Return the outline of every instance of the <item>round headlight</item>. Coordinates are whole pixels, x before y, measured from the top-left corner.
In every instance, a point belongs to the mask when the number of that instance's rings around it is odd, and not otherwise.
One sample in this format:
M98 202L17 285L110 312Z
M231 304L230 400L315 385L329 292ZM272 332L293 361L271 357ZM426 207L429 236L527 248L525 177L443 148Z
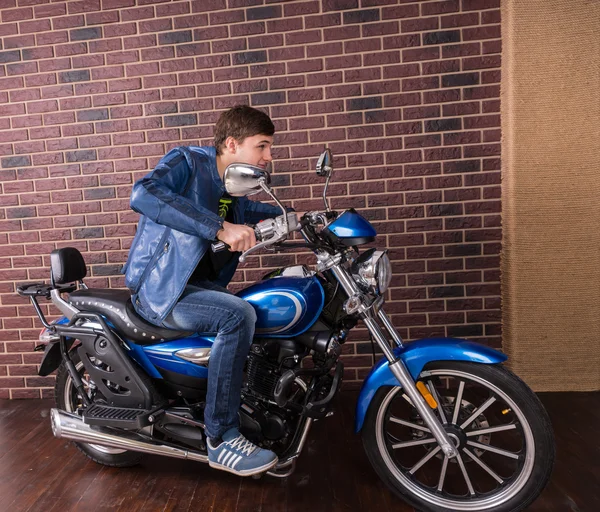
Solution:
M392 277L392 268L391 263L386 251L384 251L382 255L379 259L377 265L377 279L379 291L380 294L384 294L389 287Z
M391 263L387 255L386 251L371 249L360 256L355 263L353 269L352 273L356 281L373 292L379 294L383 294L389 286L392 275Z

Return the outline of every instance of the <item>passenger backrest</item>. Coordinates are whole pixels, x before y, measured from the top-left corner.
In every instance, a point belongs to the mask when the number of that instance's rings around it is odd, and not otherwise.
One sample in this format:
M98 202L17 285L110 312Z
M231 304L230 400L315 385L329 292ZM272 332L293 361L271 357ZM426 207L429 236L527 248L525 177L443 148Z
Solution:
M68 247L52 251L50 256L51 268L51 281L53 285L66 284L81 280L86 276L87 272L85 262L81 254L76 248Z

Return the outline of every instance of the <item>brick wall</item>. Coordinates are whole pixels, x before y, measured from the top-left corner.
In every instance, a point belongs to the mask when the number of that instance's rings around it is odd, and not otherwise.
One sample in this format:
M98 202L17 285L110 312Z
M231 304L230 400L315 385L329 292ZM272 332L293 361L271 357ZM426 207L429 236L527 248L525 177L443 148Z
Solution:
M376 245L389 248L395 271L387 309L404 337L463 336L500 346L500 132L499 125L500 39L499 0L400 1L396 0L202 0L167 2L144 0L92 0L47 3L40 0L0 0L0 316L0 398L50 397L53 379L35 376L41 354L32 352L41 326L31 306L15 294L16 283L48 279L49 252L58 247L77 246L89 266L88 286L122 287L121 267L134 234L137 217L127 206L132 184L174 146L210 144L213 124L221 110L242 102L267 110L277 125L274 180L279 196L301 210L321 207L322 181L313 174L316 157L327 144L335 155L335 175L329 190L334 208L355 207L375 224L380 234ZM373 361L365 329L356 328L346 346L347 382L363 378ZM236 274L234 288L265 274L263 268L308 261L306 255L256 255Z

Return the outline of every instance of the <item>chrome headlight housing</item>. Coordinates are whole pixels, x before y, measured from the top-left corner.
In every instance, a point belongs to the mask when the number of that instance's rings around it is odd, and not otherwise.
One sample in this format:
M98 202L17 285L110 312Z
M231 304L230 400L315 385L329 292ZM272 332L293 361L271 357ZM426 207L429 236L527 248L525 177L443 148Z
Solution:
M383 294L388 288L390 284L392 276L392 270L390 261L386 251L371 249L360 255L352 266L352 274L355 281L364 289L379 295Z

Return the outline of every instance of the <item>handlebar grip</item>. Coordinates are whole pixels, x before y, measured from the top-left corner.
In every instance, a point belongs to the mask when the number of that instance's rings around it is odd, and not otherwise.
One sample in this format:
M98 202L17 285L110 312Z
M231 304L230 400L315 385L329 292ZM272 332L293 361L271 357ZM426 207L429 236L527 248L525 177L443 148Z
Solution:
M213 253L221 252L221 251L229 249L230 247L228 244L222 241L218 241L211 244L211 249Z

